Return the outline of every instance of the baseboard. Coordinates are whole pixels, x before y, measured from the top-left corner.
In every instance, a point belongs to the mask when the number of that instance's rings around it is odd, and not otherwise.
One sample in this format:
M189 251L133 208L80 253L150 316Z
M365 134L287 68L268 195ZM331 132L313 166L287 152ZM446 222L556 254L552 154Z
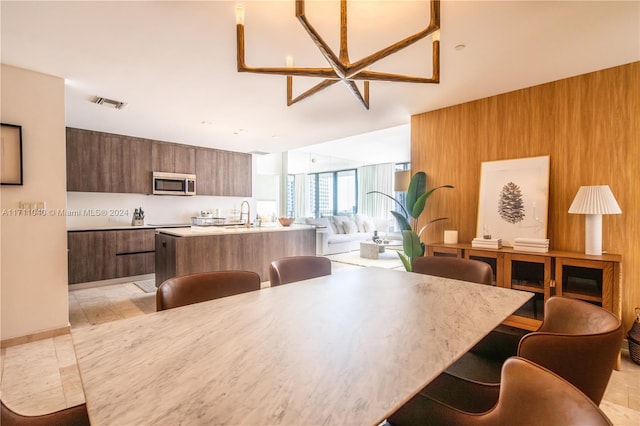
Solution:
M127 283L138 281L153 279L155 278L155 274L146 274L144 275L134 276L111 279L98 281L70 284L68 286L69 290L74 290L97 287L104 286Z
M6 339L0 341L0 348L5 348L9 347L28 343L40 340L51 338L68 334L70 334L70 327L68 324L67 326L55 329L44 331L23 336Z

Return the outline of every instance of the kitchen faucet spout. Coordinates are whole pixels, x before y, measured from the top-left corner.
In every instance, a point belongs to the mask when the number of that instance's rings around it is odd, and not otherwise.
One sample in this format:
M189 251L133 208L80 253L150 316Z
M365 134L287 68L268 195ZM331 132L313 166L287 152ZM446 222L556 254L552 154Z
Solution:
M246 200L241 203L240 214L240 221L242 221L242 219L245 213L244 211L244 207L246 204L246 209L247 209L246 213L247 217L245 223L245 227L249 228L251 224L250 223L250 217L251 219L250 210L250 204Z

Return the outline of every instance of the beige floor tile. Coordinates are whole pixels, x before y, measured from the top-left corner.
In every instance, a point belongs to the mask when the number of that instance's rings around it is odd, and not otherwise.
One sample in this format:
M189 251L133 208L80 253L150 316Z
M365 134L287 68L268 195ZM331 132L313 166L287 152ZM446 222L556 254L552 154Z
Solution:
M76 364L61 368L60 373L62 381L64 395L66 406L70 407L81 404L85 402L85 398L82 386L82 384L78 368Z
M623 406L617 405L608 401L603 401L600 406L601 409L615 426L636 426L640 425L640 411L636 411Z

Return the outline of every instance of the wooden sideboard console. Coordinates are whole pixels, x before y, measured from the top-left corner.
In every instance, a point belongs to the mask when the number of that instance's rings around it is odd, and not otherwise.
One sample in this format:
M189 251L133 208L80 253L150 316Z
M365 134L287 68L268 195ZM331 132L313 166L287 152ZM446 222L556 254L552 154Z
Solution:
M604 254L600 256L586 255L582 253L559 251L551 251L544 253L517 251L509 247L498 249L475 248L468 244L454 244L432 243L427 245L427 254L431 256L451 256L483 261L491 264L494 274L494 282L496 286L535 292L534 298L503 323L507 325L529 330L536 330L542 322L544 311L544 303L550 296L561 295L587 301L603 307L621 318L620 270L622 257L616 254Z

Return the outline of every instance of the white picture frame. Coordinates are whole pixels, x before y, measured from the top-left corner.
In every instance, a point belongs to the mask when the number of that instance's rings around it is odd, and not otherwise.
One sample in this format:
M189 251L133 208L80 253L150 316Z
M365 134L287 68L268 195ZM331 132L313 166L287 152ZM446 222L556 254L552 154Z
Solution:
M477 229L476 238L501 238L503 246L513 246L514 239L519 237L547 239L549 179L550 156L541 156L518 159L482 162L481 169L480 194L479 199Z

